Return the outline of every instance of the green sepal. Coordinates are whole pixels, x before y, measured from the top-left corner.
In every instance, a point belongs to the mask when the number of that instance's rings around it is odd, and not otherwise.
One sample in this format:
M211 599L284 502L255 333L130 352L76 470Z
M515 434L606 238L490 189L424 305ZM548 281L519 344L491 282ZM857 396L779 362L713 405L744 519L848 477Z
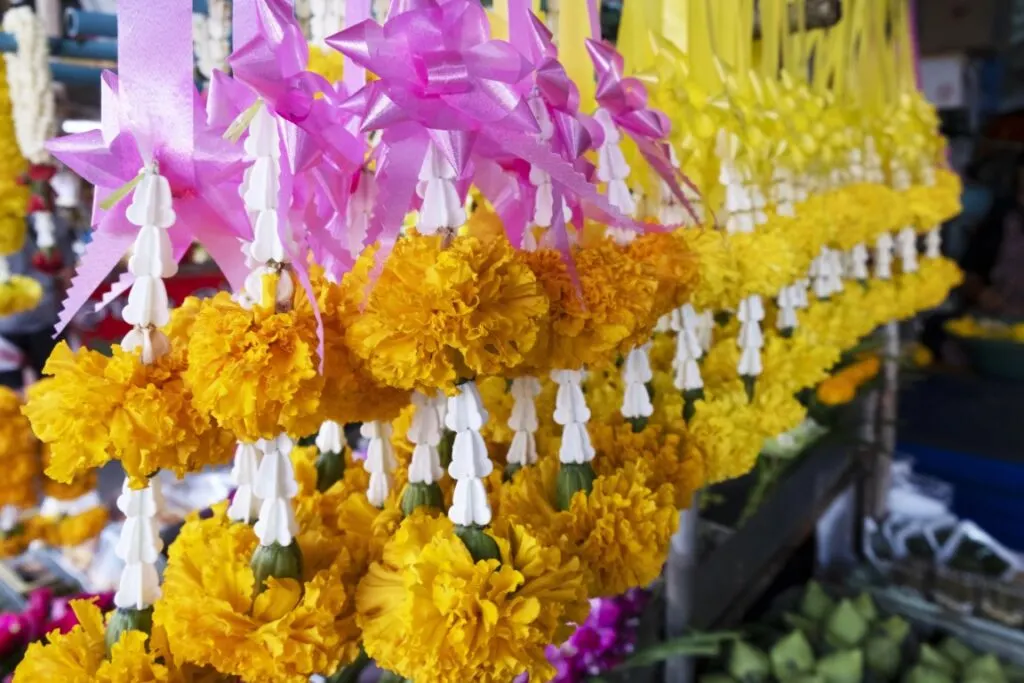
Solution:
M582 491L588 496L592 490L596 475L590 463L576 464L561 463L557 477L556 496L556 502L559 509L564 511L570 508L572 499L576 493Z
M510 463L505 466L503 477L503 481L508 482L512 480L516 473L523 469L523 466L517 463Z
M110 616L106 625L105 638L106 650L108 657L114 645L120 640L122 634L128 631L138 631L150 635L152 630L153 606L139 610L132 608L118 608Z
M438 445L439 459L441 466L446 470L451 463L453 446L456 435L454 431L444 429L441 440Z
M748 402L753 402L756 392L757 376L749 375L742 375L741 377Z
M475 562L490 560L501 560L500 551L496 542L481 527L473 525L469 526L457 525L454 531L469 551Z
M786 327L779 330L779 337L786 339L791 339L793 336L795 331L793 327Z
M250 564L255 580L255 595L261 594L266 588L266 581L271 578L280 580L287 579L292 579L301 583L303 578L303 557L299 545L294 541L286 546L275 543L268 546L258 545L254 553Z
M633 433L641 433L647 426L649 422L649 418L640 416L642 417L636 417L626 418L626 421L631 425Z
M444 509L444 501L443 494L438 483L413 482L406 485L402 498L401 507L404 516L409 518L418 507L432 508L439 511Z
M696 389L684 390L682 394L684 402L683 409L683 417L685 422L689 423L695 415L696 411L696 402L705 399L705 393L703 388Z
M343 478L345 470L346 464L344 453L322 452L318 455L316 462L317 478L317 490L322 493L326 491Z

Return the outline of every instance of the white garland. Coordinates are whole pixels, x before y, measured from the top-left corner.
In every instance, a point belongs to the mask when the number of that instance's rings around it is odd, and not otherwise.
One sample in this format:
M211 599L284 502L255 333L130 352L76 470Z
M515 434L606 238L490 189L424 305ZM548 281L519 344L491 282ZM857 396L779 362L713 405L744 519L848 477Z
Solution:
M9 9L3 16L3 29L17 40L18 52L5 55L16 138L23 157L33 165L52 164L53 160L44 144L56 134L55 102L49 63L48 35L42 21L27 4ZM39 249L49 249L56 245L54 220L51 213L45 210L34 212L33 219Z
M199 72L209 80L215 70L228 71L227 61L230 53L230 40L232 28L232 4L227 0L208 0L208 15L193 13L193 41Z
M49 49L47 33L40 20L28 5L10 8L3 16L3 30L14 36L18 45L18 52L4 55L7 66L7 78L10 90L17 141L23 156L32 164L52 163L52 157L45 148L45 142L56 135L56 116L49 61Z
M310 14L309 24L310 28L310 41L314 44L320 46L326 45L326 39L344 28L345 14L345 3L334 0L309 0Z
M491 523L492 513L483 480L491 474L493 466L488 456L486 444L480 432L489 416L484 407L475 381L467 381L457 387L457 394L449 398L445 425L456 434L452 448L452 459L447 472L456 482L453 497L453 502L448 512L448 517L454 524L462 526L485 526Z

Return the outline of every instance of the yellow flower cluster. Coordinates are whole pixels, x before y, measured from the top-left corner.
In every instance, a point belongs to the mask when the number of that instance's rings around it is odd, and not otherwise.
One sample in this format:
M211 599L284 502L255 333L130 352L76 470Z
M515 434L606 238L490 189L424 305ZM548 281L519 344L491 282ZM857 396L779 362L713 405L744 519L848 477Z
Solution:
M73 353L63 341L54 351L43 370L49 377L31 387L24 412L31 422L35 434L51 449L46 475L59 482L70 483L83 473L115 459L121 462L134 487L143 487L148 478L160 469L167 469L181 476L209 464L225 463L231 454L231 438L194 407L191 395L183 379L183 354L175 353L165 355L152 364L144 364L136 353L126 351L115 345L109 357L85 348Z
M21 413L22 403L20 396L14 391L5 387L0 387L0 466L4 473L4 484L0 489L0 506L10 505L19 508L28 508L34 505L37 499L37 490L40 468L38 445L33 436L29 422Z
M456 683L467 680L501 683L527 672L533 680L549 680L556 672L545 656L545 646L565 640L572 633L569 624L583 622L588 612L582 562L575 558L567 559L555 545L544 543L524 527L514 523L498 523L488 533L499 549L500 559L475 561L446 518L417 513L405 520L385 549L381 563L373 565L360 586L356 597L366 650L380 665L403 676L444 683Z
M22 249L26 234L26 208L29 196L29 189L17 181L27 167L27 162L22 156L15 133L10 96L6 75L6 65L0 65L0 257L16 253ZM0 287L0 317L25 308L17 308L4 301L13 294L5 294ZM21 290L24 297L25 289L24 285Z

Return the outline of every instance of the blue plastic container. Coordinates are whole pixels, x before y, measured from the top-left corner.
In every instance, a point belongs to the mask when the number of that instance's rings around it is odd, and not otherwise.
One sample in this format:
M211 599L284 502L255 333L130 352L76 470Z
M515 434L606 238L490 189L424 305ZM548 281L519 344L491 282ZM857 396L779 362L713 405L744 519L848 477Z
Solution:
M1018 551L1024 551L1024 460L997 459L910 444L900 443L898 451L913 458L915 471L945 480L954 485L953 511L962 518L972 520L1004 545Z

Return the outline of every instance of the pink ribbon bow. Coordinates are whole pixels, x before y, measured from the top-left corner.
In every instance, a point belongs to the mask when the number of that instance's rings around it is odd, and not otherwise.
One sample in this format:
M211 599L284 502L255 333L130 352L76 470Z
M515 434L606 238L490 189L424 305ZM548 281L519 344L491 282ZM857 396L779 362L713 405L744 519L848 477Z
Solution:
M696 193L696 188L672 163L667 138L671 130L670 121L664 113L649 107L646 86L638 79L624 76L624 58L613 46L599 38L586 40L586 46L597 76L596 100L599 106L608 112L616 125L633 139L642 155L692 217L697 220L697 216L689 200L683 192L680 180Z
M611 207L584 175L549 144L537 139L538 125L524 96L522 84L533 71L532 65L510 43L491 39L485 10L474 0L413 0L395 3L383 26L366 20L331 37L327 43L379 77L344 105L362 113L362 130L384 130L377 176L379 192L368 239L383 243L378 255L385 256L400 228L404 216L414 204L419 171L429 141L434 141L457 172L462 189L467 187L473 171L474 156L482 165L500 158L522 161L546 172L563 193L597 209L593 212L607 223L636 230L643 229Z
M171 185L178 222L169 230L176 258L180 259L194 240L202 243L234 287L242 286L246 270L237 243L250 232L244 220L245 211L235 190L242 169L237 154L206 123L206 114L192 79L191 13L187 3L123 0L118 10L120 78L109 72L104 73L102 89L102 129L50 140L47 147L55 157L96 187L92 224L94 232L62 308L55 333L60 332L117 265L134 240L136 230L125 217L129 196L122 197L108 209L102 208L106 200L132 182L144 166L155 163ZM132 278L127 273L112 287L101 306L128 288Z

